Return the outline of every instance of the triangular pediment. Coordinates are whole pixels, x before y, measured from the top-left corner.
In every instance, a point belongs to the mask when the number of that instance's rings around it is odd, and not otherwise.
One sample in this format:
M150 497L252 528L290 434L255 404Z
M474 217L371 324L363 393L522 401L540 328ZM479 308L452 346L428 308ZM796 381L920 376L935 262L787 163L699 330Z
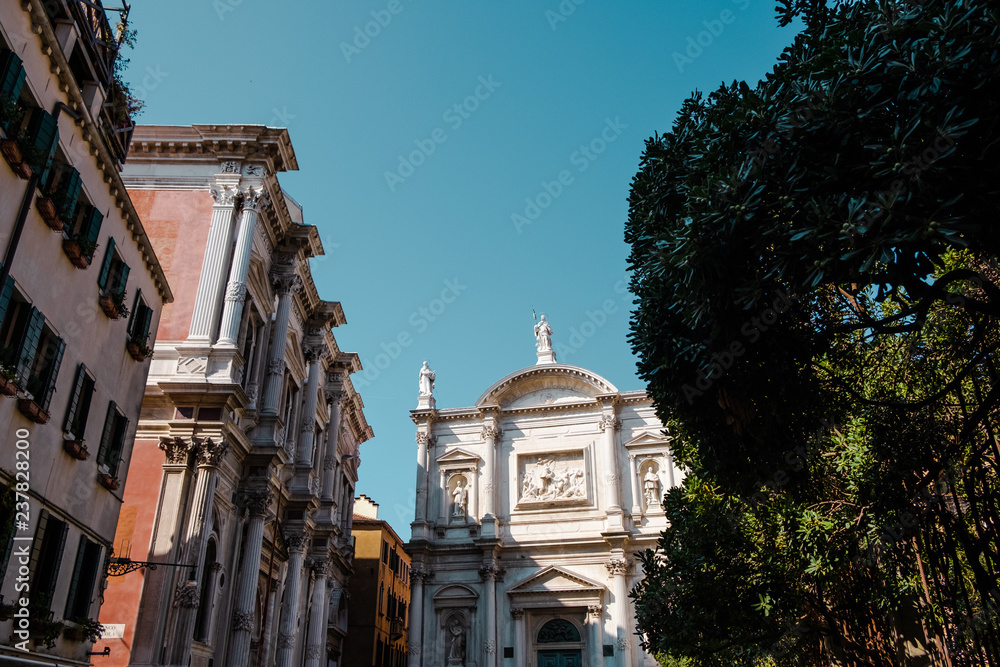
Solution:
M623 444L627 448L631 448L647 446L662 446L670 444L670 438L658 433L643 432Z
M455 449L439 457L436 460L438 464L457 463L465 463L479 460L480 456L462 449Z
M508 589L508 594L533 594L559 592L595 592L604 590L605 586L601 584L557 566L548 566Z

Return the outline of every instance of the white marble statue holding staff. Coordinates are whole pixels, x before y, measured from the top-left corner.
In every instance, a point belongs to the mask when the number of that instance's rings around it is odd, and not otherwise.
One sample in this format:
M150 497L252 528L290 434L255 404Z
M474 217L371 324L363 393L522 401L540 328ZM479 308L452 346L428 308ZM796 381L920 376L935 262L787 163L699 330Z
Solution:
M424 361L422 367L419 372L419 392L420 396L425 396L429 397L433 395L436 375L435 372L430 369L427 361Z

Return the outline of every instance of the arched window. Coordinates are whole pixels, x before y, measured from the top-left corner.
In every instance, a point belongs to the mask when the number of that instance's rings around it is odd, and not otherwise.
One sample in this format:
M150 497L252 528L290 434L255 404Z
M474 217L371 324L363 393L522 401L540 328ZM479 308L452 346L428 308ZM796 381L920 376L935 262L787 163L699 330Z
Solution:
M580 633L576 627L571 623L563 619L553 619L545 624L540 630L537 637L537 643L552 643L575 642L581 641Z

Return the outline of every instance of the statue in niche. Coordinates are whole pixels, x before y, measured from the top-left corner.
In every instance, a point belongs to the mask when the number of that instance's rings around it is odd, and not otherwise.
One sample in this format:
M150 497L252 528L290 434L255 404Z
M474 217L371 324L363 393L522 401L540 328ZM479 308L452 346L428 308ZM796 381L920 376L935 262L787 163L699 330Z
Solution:
M537 341L536 346L539 351L549 351L552 349L551 344L551 338L553 331L546 319L546 315L541 315L539 322L534 325L534 334Z
M461 619L457 616L453 616L448 620L447 631L448 653L448 666L464 665L465 655L465 629Z
M645 499L648 507L658 507L660 503L660 480L655 470L655 465L650 465L647 469L647 471L643 478L643 486Z
M467 516L468 489L463 477L459 477L455 488L452 493L453 501L453 506L452 517L459 518L463 518Z
M435 372L430 369L427 361L424 361L422 367L419 372L419 392L420 396L432 396L434 388L436 376Z

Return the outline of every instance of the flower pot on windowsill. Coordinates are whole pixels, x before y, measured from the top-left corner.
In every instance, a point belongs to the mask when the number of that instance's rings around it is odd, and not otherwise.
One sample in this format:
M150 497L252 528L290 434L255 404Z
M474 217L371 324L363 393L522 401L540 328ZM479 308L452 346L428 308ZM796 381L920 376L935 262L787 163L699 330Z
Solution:
M104 313L111 319L119 319L123 314L115 300L111 295L101 295L99 301L101 307Z
M153 350L145 345L130 339L127 343L127 349L130 355L134 359L137 361L142 361L152 356Z
M18 388L13 379L0 375L0 395L5 396L16 396Z
M63 231L64 225L58 214L54 200L48 197L38 197L36 200L36 207L47 225L54 231Z
M20 146L14 139L4 139L0 144L0 150L11 168L21 179L28 180L32 173L32 168L25 160Z
M116 477L109 473L99 472L98 477L99 483L107 489L113 491L119 489L119 482Z
M93 252L88 253L79 240L71 238L63 239L62 245L64 252L70 260L73 265L80 269L87 269L91 265Z
M89 452L83 439L78 439L68 433L63 442L63 449L73 458L77 460L84 461L89 457Z
M20 412L30 420L39 424L44 424L49 420L49 415L33 398L25 397L18 399L18 408Z

